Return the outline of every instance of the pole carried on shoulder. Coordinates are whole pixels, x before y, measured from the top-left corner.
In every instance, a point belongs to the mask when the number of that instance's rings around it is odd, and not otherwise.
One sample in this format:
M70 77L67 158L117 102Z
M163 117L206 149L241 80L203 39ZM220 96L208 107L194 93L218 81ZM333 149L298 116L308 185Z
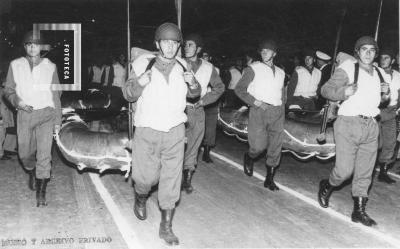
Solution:
M382 8L383 4L383 0L380 0L380 4L379 9L377 20L375 31L375 34L374 38L377 43L378 41L378 36L380 23Z
M323 108L323 112L320 129L320 132L316 140L320 144L325 144L326 142L326 134L327 124L329 120L329 116L328 114L332 112L332 108L335 108L335 104L329 101L325 104ZM338 28L336 38L334 52L332 62L333 60L331 72L331 76L332 76L335 69L335 63L338 51L338 48L340 40L341 33L345 16L346 16L347 8L347 1L342 12L341 20Z
M131 42L130 35L130 0L127 0L127 62L128 62L126 67L127 73L127 77L129 77L130 71L130 64L131 60L130 47ZM132 133L133 125L133 103L131 102L129 102L128 107L128 124L129 122L128 137L130 139L132 139L133 135Z

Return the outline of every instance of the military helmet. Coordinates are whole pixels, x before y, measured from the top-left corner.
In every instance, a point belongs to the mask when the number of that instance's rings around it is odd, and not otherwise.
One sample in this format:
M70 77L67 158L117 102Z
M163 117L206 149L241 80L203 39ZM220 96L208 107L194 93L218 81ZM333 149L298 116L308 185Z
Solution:
M190 33L192 34L187 35L184 40L187 41L191 41L195 42L197 47L203 47L204 43L203 44L203 40L200 34L194 33Z
M259 44L259 47L258 47L260 51L263 49L269 49L275 52L279 51L278 50L278 46L276 42L274 40L270 39L266 39L262 40Z
M42 44L43 44L43 41L39 35L39 31L38 33L34 33L33 31L28 31L24 36L23 40L23 44L29 43Z
M176 24L170 23L164 23L157 28L155 32L155 41L166 40L171 40L179 42L182 42L182 34L179 28Z
M392 58L390 59L394 59L396 57L396 53L394 49L390 47L385 47L381 49L379 54L382 55L388 55Z
M358 39L355 44L354 50L357 51L364 45L372 45L376 48L377 52L379 48L377 43L373 37L369 36L363 36Z

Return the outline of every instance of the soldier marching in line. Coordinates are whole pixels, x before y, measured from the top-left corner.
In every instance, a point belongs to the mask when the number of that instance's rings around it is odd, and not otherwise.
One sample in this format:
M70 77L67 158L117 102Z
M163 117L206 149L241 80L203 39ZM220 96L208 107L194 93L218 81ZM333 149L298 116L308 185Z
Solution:
M196 80L201 86L202 91L199 99L188 100L186 106L186 112L188 116L188 122L186 125L186 131L187 143L185 152L182 188L186 193L190 193L194 190L191 184L191 180L197 164L198 152L204 136L205 128L205 116L204 107L217 101L219 97L223 94L225 87L218 73L213 65L205 60L199 58L199 54L203 46L203 42L202 37L198 34L190 34L185 39L185 44L184 48L186 61L193 72Z
M285 112L285 89L284 85L285 73L282 69L276 66L273 61L278 49L275 41L267 39L261 42L259 46L259 52L263 62L255 62L245 69L242 76L235 89L235 94L250 106L248 130L249 151L244 156L244 173L249 176L253 176L253 170L254 160L259 156L267 149L266 170L266 178L264 184L265 187L273 191L279 190L273 179L280 162L283 139Z
M185 112L187 97L191 98L198 97L201 91L201 87L196 81L192 72L186 70L187 64L184 60L177 56L182 40L182 34L177 25L170 23L164 23L158 27L155 33L155 43L158 50L157 55L149 54L142 55L132 63L133 74L123 87L124 97L131 102L137 101L137 106L134 118L135 131L132 146L132 177L135 183L135 196L134 213L138 219L143 220L147 219L146 202L152 186L158 184L158 199L161 210L161 221L158 235L169 245L179 245L179 240L172 230L172 223L176 202L179 201L182 176L182 169L184 154L185 130L185 123L187 119Z
M395 183L395 180L389 177L388 173L388 169L392 166L394 162L393 157L396 145L396 133L397 129L396 118L396 111L399 106L398 98L400 87L400 73L392 69L392 66L395 60L394 58L395 54L394 51L388 48L385 48L380 51L379 62L379 66L390 76L390 81L388 81L390 88L390 102L387 107L381 108L380 113L381 118L380 123L380 137L379 142L381 150L378 156L378 162L380 169L378 180L389 184Z
M318 200L320 205L325 208L329 206L329 199L335 187L339 186L353 175L352 186L352 193L354 204L354 208L351 216L352 222L359 222L367 226L372 226L377 224L373 219L369 217L365 210L368 199L368 190L370 186L373 171L377 154L378 145L379 125L376 119L380 112L379 107L381 103L387 103L390 98L388 75L380 68L373 66L373 62L378 54L378 46L376 41L371 36L363 36L356 41L354 49L357 61L355 62L348 60L342 63L335 71L331 78L323 86L321 90L322 96L332 101L343 101L338 110L338 116L334 124L334 135L336 146L336 160L335 165L328 179L321 180L318 195Z

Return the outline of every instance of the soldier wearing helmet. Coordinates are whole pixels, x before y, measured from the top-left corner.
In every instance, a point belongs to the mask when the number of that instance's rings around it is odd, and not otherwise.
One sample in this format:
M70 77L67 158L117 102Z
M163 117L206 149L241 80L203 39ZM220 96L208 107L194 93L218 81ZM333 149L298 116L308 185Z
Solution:
M205 117L205 131L203 140L202 145L204 149L203 151L202 160L207 163L214 163L210 156L211 149L215 146L217 125L220 100L221 98L215 102L211 104L204 107ZM212 57L211 53L203 48L202 50L202 54L201 58L206 61L210 62L212 61ZM219 76L220 74L220 69L214 65L214 67Z
M384 48L380 50L379 62L379 66L390 76L390 81L388 82L390 86L390 102L388 106L384 108L381 108L380 113L381 118L380 127L380 144L381 150L378 156L378 163L380 168L378 180L392 185L396 181L389 177L388 173L388 169L394 164L393 156L395 152L396 142L396 111L398 107L399 101L398 101L400 85L400 73L392 69L393 65L395 61L395 52L390 48Z
M145 54L137 58L131 65L130 77L123 87L124 97L131 102L136 102L136 111L134 115L134 121L135 129L132 147L132 177L135 183L135 197L134 212L138 219L143 220L147 218L146 203L151 188L158 183L158 200L161 211L161 221L158 235L169 245L176 245L180 242L172 230L172 223L175 207L175 203L179 200L184 152L185 128L184 123L188 120L185 112L186 98L199 97L202 88L196 81L192 72L187 71L187 63L177 55L182 39L182 35L178 27L171 23L165 23L158 27L155 33L155 44L158 50L157 54Z
M253 176L253 170L254 160L267 149L266 162L266 177L263 186L272 191L280 190L273 179L280 162L283 138L285 111L285 90L284 86L285 72L274 64L274 59L278 50L277 43L273 40L268 39L261 42L258 50L261 56L262 61L253 63L244 70L242 77L235 88L235 92L244 102L250 106L248 132L249 150L244 156L244 173L249 176Z
M214 66L205 60L199 58L199 54L203 47L203 42L202 37L198 34L190 34L185 39L184 49L186 62L193 72L196 79L201 86L202 91L199 98L194 100L188 100L186 104L186 112L188 116L188 121L186 125L186 132L187 142L184 159L183 176L182 189L189 193L193 192L193 188L191 184L191 179L197 165L197 161L198 151L204 136L205 128L205 116L204 107L217 101L224 91L225 87ZM207 147L204 153L210 152L208 147Z
M332 101L343 101L340 106L338 112L338 116L334 124L334 136L336 147L336 159L335 166L331 172L329 179L324 179L320 182L320 186L318 194L318 200L320 205L325 208L329 206L329 199L331 194L335 187L339 186L353 175L352 186L352 193L354 204L354 208L351 216L352 222L359 222L366 226L373 226L377 223L367 214L365 210L368 199L368 192L377 155L378 144L379 126L377 118L380 112L379 108L380 104L389 98L389 79L387 74L380 68L374 66L373 62L377 55L378 49L377 42L371 37L365 36L358 39L355 44L355 53L357 60L356 62L348 60L342 63L335 71L331 78L324 85L321 90L322 96Z
M18 148L19 156L24 167L29 173L29 188L36 191L37 207L46 206L46 187L50 179L51 161L51 149L52 145L53 131L58 132L61 122L61 106L59 93L52 91L51 84L59 84L59 80L56 67L49 59L40 57L40 47L43 42L38 33L30 31L24 36L23 43L26 53L26 57L21 57L12 61L9 68L5 88L5 95L8 99L18 111L17 126Z

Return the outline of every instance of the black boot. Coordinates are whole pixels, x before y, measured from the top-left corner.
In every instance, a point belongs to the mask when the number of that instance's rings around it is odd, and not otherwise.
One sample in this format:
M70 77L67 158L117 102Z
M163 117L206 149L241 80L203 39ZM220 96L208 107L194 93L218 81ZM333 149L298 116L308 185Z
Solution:
M388 172L389 164L387 163L380 163L380 172L378 178L379 181L384 182L390 184L392 184L396 182L396 181L389 177Z
M204 161L207 163L213 163L213 161L210 157L210 153L211 147L207 145L204 146L204 147L202 159Z
M50 179L48 178L46 179L36 179L36 193L37 207L43 206L47 206L46 197L46 190L47 184Z
M266 177L264 183L264 187L270 189L271 191L275 191L279 190L279 188L275 183L273 179L276 171L276 167L274 167L266 165Z
M366 226L373 226L378 224L372 219L371 219L365 211L366 204L368 200L368 198L366 197L353 197L354 203L354 208L351 218L353 222L359 222Z
M330 196L333 191L334 187L330 184L328 179L324 179L320 181L319 188L318 197L318 201L321 207L326 208L329 206L329 200Z
M37 190L36 189L36 178L35 169L33 169L28 171L29 176L29 180L28 185L30 190L31 189L33 191Z
M244 159L244 165L243 163L244 169L244 173L249 176L252 176L253 175L253 171L254 161L247 152L246 154L245 152Z
M137 218L141 220L145 220L147 217L146 203L147 201L148 195L146 194L139 194L135 192L135 200L134 209L134 213Z
M165 240L166 243L170 246L175 245L179 245L179 241L175 234L173 233L172 228L172 221L174 213L174 209L163 210L162 208L161 213L161 217L162 219L160 224L159 235L160 238Z
M181 189L185 191L188 195L189 194L193 192L193 188L191 184L191 181L193 174L194 171L193 171L186 169L184 170L183 171L183 177Z

